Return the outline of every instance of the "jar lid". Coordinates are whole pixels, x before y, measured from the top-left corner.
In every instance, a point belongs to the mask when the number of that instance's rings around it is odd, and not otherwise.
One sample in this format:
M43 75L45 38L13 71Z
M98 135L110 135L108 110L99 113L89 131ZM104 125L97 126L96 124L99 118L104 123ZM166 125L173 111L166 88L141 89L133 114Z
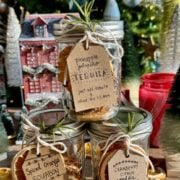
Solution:
M119 39L123 39L124 35L124 25L123 21L103 21L96 25L96 32L101 34L105 36L107 38L103 39L102 37L102 40L114 40L114 38ZM55 24L54 27L54 35L57 36L57 41L63 43L77 43L84 35L84 31L83 26L78 26L74 28L70 31L68 33L62 34L61 29L60 31L58 26L57 28ZM59 31L61 32L58 32Z
M124 107L120 107L118 112L117 115L113 118L109 120L105 121L97 122L89 124L89 132L90 132L97 135L107 137L113 134L120 133L118 132L123 132L130 135L130 136L134 136L143 132L146 133L151 133L152 129L152 118L151 114L147 111L141 108L138 108L130 106L122 106ZM134 115L133 116L133 122L134 128L130 131L129 132L128 121L128 114Z
M65 111L62 109L46 109L48 110L44 110L33 113L29 115L29 120L35 125L39 127L42 127L42 121L47 128L51 128L54 126L55 131L53 133L58 136L62 136L73 137L77 135L83 131L84 129L85 123L79 122L80 121L75 121L67 117ZM48 137L46 133L42 131L42 137L43 135L47 137ZM58 130L58 127L56 126L59 122L61 127Z
M104 21L99 23L101 24L99 25L97 25L96 29L96 33L97 32L102 34L107 38L103 40L113 40L114 38L119 39L123 39L124 35L124 25L123 21ZM103 28L103 32L102 30Z

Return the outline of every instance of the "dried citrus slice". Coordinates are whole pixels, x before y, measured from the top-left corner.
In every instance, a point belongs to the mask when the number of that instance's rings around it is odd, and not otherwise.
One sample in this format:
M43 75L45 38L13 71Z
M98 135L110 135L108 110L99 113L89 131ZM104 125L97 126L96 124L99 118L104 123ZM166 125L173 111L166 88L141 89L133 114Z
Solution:
M12 176L13 180L26 180L22 167L23 164L26 158L28 151L32 149L33 148L35 147L33 146L29 146L21 150L15 155L11 164Z

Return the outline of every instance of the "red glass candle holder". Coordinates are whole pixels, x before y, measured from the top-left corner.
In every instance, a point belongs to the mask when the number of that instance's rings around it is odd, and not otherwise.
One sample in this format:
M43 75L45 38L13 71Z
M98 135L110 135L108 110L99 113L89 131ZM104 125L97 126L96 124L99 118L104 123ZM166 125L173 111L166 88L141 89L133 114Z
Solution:
M166 102L168 97L169 91L172 85L174 78L175 74L171 73L149 73L151 74L146 74L141 77L142 82L139 89L139 107L143 108L150 112L152 114L153 126L153 130L150 137L150 146L153 147L159 147L159 142L158 137L162 120L162 118L167 107L168 106Z

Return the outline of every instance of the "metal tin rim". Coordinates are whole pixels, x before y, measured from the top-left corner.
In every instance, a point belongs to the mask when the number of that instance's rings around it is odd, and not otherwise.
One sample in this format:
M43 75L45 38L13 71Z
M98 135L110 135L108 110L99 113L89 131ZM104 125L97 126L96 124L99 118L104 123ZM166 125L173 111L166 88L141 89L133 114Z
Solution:
M92 134L104 137L106 137L112 134L117 134L115 133L123 132L121 128L116 126L118 125L117 124L112 122L112 119L109 120L101 122L93 123L94 124L89 124L88 132L90 132ZM132 133L137 134L139 133L137 132L143 131L147 133L151 133L152 129L152 117L151 113L141 108L131 107L127 107L127 106L125 107L120 107L119 110L123 112L128 112L132 111L140 113L144 116L144 121L137 126ZM122 124L120 125L124 125L126 124Z
M72 120L68 118L64 121L67 121L63 124L67 126L67 129L62 129L62 132L66 134L68 134L68 136L72 137L77 136L77 135L82 133L84 130L85 123L77 121ZM66 112L62 109L45 109L47 110L43 110L35 112L29 115L29 121L30 119L31 123L33 118L39 116L37 115L41 115L45 113L61 112L63 113L64 111L64 113ZM55 131L55 135L60 136L58 137L62 136L62 133L60 131Z

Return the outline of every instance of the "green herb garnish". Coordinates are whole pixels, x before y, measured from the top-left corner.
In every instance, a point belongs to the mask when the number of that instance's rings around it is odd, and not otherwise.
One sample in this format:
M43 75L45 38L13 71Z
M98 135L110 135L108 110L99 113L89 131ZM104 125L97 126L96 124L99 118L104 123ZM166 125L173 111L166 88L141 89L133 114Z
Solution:
M128 113L128 125L127 130L128 128L128 132L132 132L140 123L142 120L143 119L140 119L134 122L135 117L135 113Z
M86 1L83 7L80 6L76 0L73 0L74 3L79 11L80 15L80 17L74 16L76 15L68 14L68 16L72 18L72 22L70 23L75 24L79 24L84 26L86 30L89 30L94 32L95 30L95 26L100 23L96 20L94 20L92 21L90 17L95 0L91 0L89 3Z
M59 131L63 136L67 137L67 133L66 135L63 131L63 129L68 129L72 130L72 128L68 127L64 124L64 122L66 119L68 115L67 113L65 116L60 119L57 123L49 126L46 126L43 120L41 120L40 130L41 132L42 133L50 135L52 135L54 140L55 140L56 132Z
M120 117L113 119L113 120L119 127L124 133L130 133L140 124L143 119L144 118L141 118L137 120L135 119L136 115L136 113L134 112L130 112L132 113L128 113L127 116L127 121L121 120Z

